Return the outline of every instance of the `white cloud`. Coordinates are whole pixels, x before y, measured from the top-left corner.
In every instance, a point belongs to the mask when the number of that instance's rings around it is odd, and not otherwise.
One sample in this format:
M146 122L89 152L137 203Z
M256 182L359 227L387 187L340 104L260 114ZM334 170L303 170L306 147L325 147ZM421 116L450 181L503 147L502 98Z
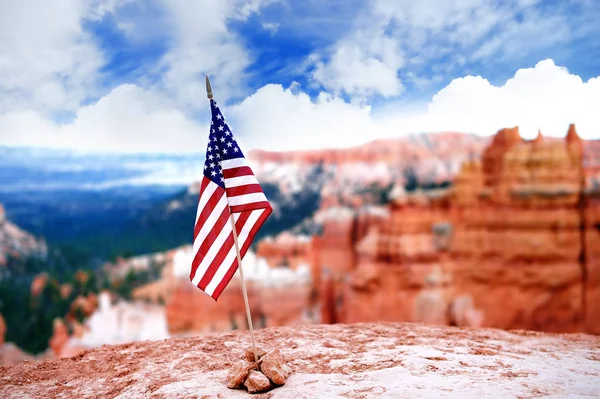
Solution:
M287 150L298 149L347 146L364 142L374 137L369 129L372 125L369 114L370 107L347 104L341 98L322 92L314 102L305 93L296 91L292 88L285 89L280 85L270 84L260 89L237 106L221 110L231 120L230 127L240 142L243 150L248 148L283 149Z
M534 137L539 127L547 135L564 137L569 123L576 123L578 130L583 137L596 138L600 137L600 118L595 110L595 104L600 104L600 76L584 82L579 76L570 74L566 68L557 66L552 60L548 59L536 64L534 68L519 69L514 76L501 86L494 86L485 78L471 76L455 79L433 97L425 111L406 117L395 118L391 117L385 118L385 125L404 124L409 131L432 131L449 130L471 132L486 135L492 134L502 127L520 126L521 134L525 137Z
M171 107L157 94L134 85L127 84L118 87L102 98L95 104L83 107L77 111L74 121L60 126L31 111L18 112L0 116L0 144L7 145L38 146L59 148L63 147L94 151L131 152L154 152L201 153L205 147L205 138L208 127L200 126L178 110Z
M123 11L123 6L136 0L58 0L54 2L28 0L21 2L0 2L0 128L0 145L16 145L77 148L87 150L175 152L200 152L204 150L204 129L191 117L192 109L200 109L207 104L204 80L204 73L214 74L213 84L222 99L242 91L244 71L252 59L238 37L230 32L227 25L232 19L243 20L275 0L162 0L143 6L139 3L144 20L130 10ZM82 26L85 21L98 21L108 14L129 40L135 42L157 38L169 41L170 49L156 68L149 68L138 84L124 84L113 89L99 86L99 68L105 63L105 56ZM51 117L57 113L74 115L73 122L57 123ZM151 76L159 76L158 82L150 80ZM159 37L152 29L164 32ZM157 4L161 10L153 9Z
M279 24L277 23L262 23L261 25L263 29L267 30L268 31L273 35L276 33L279 28Z
M103 11L85 2L77 0L59 0L55 1L31 0L0 2L0 113L10 110L29 108L45 112L74 110L86 96L93 95L97 69L103 64L103 57L81 25L81 21L87 17L100 15Z
M162 88L184 106L196 109L199 98L206 98L204 83L204 75L209 74L215 90L219 92L222 99L242 94L244 85L245 69L252 63L252 57L238 36L228 29L227 23L233 20L242 20L277 0L160 0L168 14L168 18L171 22L170 27L174 33L173 48L164 56L160 68L166 69L162 79Z
M317 61L313 77L327 89L338 93L342 92L363 98L373 94L378 93L386 97L394 96L400 94L403 86L397 74L398 69L403 65L403 59L395 42L381 33L366 43L359 41L348 41L340 43L331 57L328 63Z
M394 109L388 108L386 114L374 116L369 107L344 102L341 98L323 93L313 102L306 94L290 89L284 89L279 85L267 85L237 106L223 112L233 120L232 128L235 134L242 137L242 145L260 148L282 150L350 146L383 137L396 137L409 133L444 131L458 131L489 135L493 134L500 128L519 125L523 137L534 137L539 127L547 135L564 136L570 123L576 123L578 130L583 137L600 138L600 119L595 108L600 102L600 76L585 82L562 67L556 66L552 60L543 60L534 67L517 71L514 77L501 86L494 86L484 78L471 76L455 79L432 98L426 106Z
M539 126L546 135L564 136L569 123L576 123L579 133L586 138L600 138L600 119L596 108L600 101L600 76L584 82L581 78L554 64L553 60L543 60L533 68L518 70L512 79L497 87L482 77L469 76L455 79L423 105L387 107L384 113L376 113L368 106L346 102L340 97L323 92L313 101L295 84L285 90L281 85L266 85L237 105L221 107L245 153L252 148L284 150L352 146L382 137L396 137L409 133L444 131L460 131L489 135L501 128L519 125L524 137L533 137ZM30 145L71 147L90 150L141 152L204 152L208 130L165 102L161 96L133 85L122 85L94 104L80 109L73 123L59 126L30 111L0 116L0 145Z

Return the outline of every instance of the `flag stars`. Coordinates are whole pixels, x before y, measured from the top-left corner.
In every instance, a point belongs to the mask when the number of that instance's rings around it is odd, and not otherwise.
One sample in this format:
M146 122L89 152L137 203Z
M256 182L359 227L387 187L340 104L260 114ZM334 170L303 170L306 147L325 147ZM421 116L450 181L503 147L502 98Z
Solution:
M221 137L220 140L220 142L223 142L221 143L225 142L225 138L223 137Z
M217 173L214 171L212 171L211 174L211 176L216 176Z
M220 114L219 114L215 117L219 120L221 120L222 119L222 115Z
M227 147L232 147L232 143L231 142L227 142Z
M219 125L218 129L219 131L223 131L224 128L223 125Z

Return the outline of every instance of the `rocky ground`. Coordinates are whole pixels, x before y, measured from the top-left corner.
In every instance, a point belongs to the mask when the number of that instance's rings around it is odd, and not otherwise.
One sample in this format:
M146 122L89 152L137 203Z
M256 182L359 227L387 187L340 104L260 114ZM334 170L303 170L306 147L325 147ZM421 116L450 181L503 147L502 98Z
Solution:
M279 347L292 373L284 385L266 393L251 395L243 390L227 389L227 372L250 343L249 332L243 331L104 347L88 351L71 358L41 362L24 362L17 365L0 367L0 398L92 398L239 398L253 396L257 398L511 398L600 398L600 337L580 334L575 335L528 332L510 332L488 329L467 329L391 323L381 324L330 325L270 328L256 331L258 344L268 350Z

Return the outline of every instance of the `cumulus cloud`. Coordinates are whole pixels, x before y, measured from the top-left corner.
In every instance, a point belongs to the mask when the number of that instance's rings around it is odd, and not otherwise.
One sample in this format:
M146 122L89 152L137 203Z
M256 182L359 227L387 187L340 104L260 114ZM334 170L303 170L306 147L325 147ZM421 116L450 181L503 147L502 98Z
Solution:
M184 106L191 108L197 108L199 98L205 98L204 75L209 73L214 88L225 98L242 94L245 81L245 71L252 61L251 53L246 49L238 36L227 27L231 20L244 20L264 7L278 0L160 0L166 12L173 35L173 46L163 58L159 67L164 73L161 78L162 89Z
M97 4L76 0L59 0L50 2L41 0L25 0L21 1L4 1L0 3L0 113L28 108L44 112L76 110L82 100L93 94L98 68L103 64L103 56L94 43L89 34L82 29L81 21L87 18L98 18L109 9Z
M231 120L231 127L243 147L288 150L327 147L340 147L358 144L368 140L373 137L371 129L370 107L349 104L339 97L323 92L313 101L307 94L297 90L295 86L285 89L281 85L271 84L263 87L236 106L222 112Z
M518 70L513 78L496 87L483 77L468 76L456 79L436 94L425 106L406 109L388 107L386 113L374 115L370 107L346 102L334 95L323 93L313 101L305 94L291 88L285 89L278 85L267 85L232 109L235 125L231 126L253 147L280 150L350 146L383 137L396 137L409 133L448 131L459 131L487 135L493 134L500 128L519 125L524 137L534 137L539 127L547 135L562 136L566 133L569 123L576 123L581 136L589 138L600 137L600 119L594 107L600 104L600 76L584 82L579 76L570 74L566 68L557 66L551 59L539 62L535 67Z
M536 64L534 68L519 69L513 77L501 86L495 86L482 77L469 76L453 80L450 84L438 92L429 103L426 116L430 121L426 124L431 130L446 129L473 132L483 134L491 134L501 127L519 125L524 136L533 138L539 127L547 134L560 137L565 134L569 123L576 123L581 134L589 138L597 138L600 134L600 118L595 110L596 104L600 104L600 75L585 82L578 76L570 74L566 68L557 66L550 58Z
M398 48L397 43L381 34L375 37L367 43L363 43L351 41L346 41L339 44L332 55L328 63L318 60L313 73L313 78L318 81L327 89L337 93L344 93L362 98L378 93L385 97L400 95L403 87L398 75L398 70L403 64L403 59Z

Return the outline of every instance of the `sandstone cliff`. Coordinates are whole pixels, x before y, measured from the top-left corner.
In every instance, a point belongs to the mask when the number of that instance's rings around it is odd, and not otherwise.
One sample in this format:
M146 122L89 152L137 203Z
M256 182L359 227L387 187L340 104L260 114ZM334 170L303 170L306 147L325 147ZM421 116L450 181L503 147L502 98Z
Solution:
M484 398L600 397L600 337L584 335L557 335L520 331L510 332L488 329L466 329L426 326L415 324L355 324L268 328L257 332L257 341L267 349L279 347L292 372L285 384L267 393L253 396L257 398L439 398L443 397ZM250 397L245 391L226 388L226 373L249 342L248 332L230 332L196 337L104 347L82 353L72 358L40 362L25 362L15 366L0 366L0 396L4 398L45 397L78 398L106 397L117 398L239 398Z
M394 189L387 218L361 224L360 212L348 210L324 230L316 250L316 269L330 269L331 273L320 288L324 322L399 321L420 321L441 324L483 326L510 329L516 328L561 332L585 331L592 333L600 333L600 200L597 169L590 165L593 153L571 125L564 140L547 138L540 133L534 141L523 141L517 128L501 129L485 149L481 160L475 158L463 164L452 186L449 190L405 193L399 186Z

